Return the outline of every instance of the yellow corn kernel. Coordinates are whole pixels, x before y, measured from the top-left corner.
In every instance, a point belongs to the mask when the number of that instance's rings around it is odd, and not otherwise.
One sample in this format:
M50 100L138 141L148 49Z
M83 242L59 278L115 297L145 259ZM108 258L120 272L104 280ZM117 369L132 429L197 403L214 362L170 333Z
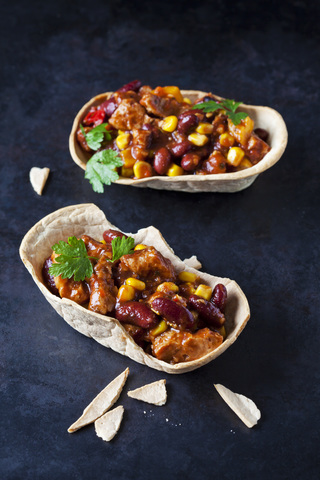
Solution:
M168 326L165 320L161 320L157 326L150 332L152 336L156 336L164 332L168 327Z
M219 142L220 144L225 147L231 147L233 146L235 141L234 137L233 137L228 133L223 133L220 135Z
M129 285L137 290L143 291L144 289L145 291L146 286L144 282L133 277L129 277L131 278L127 278L125 282L127 286L128 285Z
M226 332L225 326L223 324L223 326L218 329L217 329L220 334L221 336L222 334L223 339L225 339L227 335Z
M245 152L239 147L233 147L231 148L230 148L227 154L227 163L228 163L233 166L236 167L240 164L245 154Z
M183 271L179 273L178 277L180 281L185 282L189 282L194 283L198 278L199 277L195 274L187 271Z
M172 116L165 117L161 124L162 131L163 130L167 132L173 132L176 128L178 123L178 119L176 116L172 115Z
M200 122L195 131L199 133L200 134L211 134L213 131L213 125L209 123L206 123Z
M252 167L252 163L250 161L247 157L244 157L238 167L238 169L246 169Z
M137 244L134 248L134 250L142 250L146 248L147 248L147 246L143 244Z
M99 243L106 244L105 240L103 239L99 241L101 242Z
M133 176L133 168L127 168L123 166L121 168L121 176L128 178L132 176Z
M209 140L207 136L199 133L192 133L188 136L188 140L193 144L197 146L204 146L208 141Z
M192 103L192 102L189 98L185 97L183 97L183 102L188 104L191 105Z
M176 164L172 163L169 167L169 168L165 174L171 177L182 175L184 174L184 169Z
M118 135L120 135L126 133L125 131L119 129L118 131Z
M212 293L212 289L211 287L206 285L200 284L197 288L194 294L205 299L209 301L211 297Z
M164 292L165 293L170 291L175 293L179 292L179 288L175 283L171 282L164 282L159 285L158 286L156 290L160 292Z
M133 167L134 175L137 178L143 178L152 176L152 169L151 165L147 162L143 161L136 161L136 162Z
M134 299L135 295L135 290L132 286L128 285L121 285L118 291L117 298L121 301L130 301Z
M128 168L132 168L136 161L136 159L132 156L131 152L131 148L127 148L127 149L122 150L120 154L122 159L124 163L124 167Z
M180 89L176 86L165 86L164 88L163 86L163 91L165 94L173 96L179 103L181 103L183 102L183 98Z
M130 144L131 136L129 133L125 133L118 135L115 141L119 149L122 150L126 149L129 145Z

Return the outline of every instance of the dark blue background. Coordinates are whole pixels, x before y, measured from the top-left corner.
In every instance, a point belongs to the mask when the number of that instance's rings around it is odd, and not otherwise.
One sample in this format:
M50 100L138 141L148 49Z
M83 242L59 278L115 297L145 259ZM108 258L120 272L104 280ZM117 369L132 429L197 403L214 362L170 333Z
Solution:
M3 479L224 479L319 479L319 440L319 214L319 9L307 1L277 2L213 2L151 1L131 2L21 1L1 2L1 172L0 181L1 203L1 449L0 472ZM119 228L130 233L153 223L182 259L196 253L206 272L237 280L249 299L252 317L239 339L225 354L201 369L179 376L167 375L137 364L71 329L41 295L17 254L22 237L35 222L60 207L94 201ZM86 101L98 93L113 90L136 77L151 85L177 85L185 89L200 89L250 104L267 105L280 111L288 125L289 139L287 150L278 164L260 176L250 188L237 194L191 194L111 185L103 195L95 194L68 153L68 137L75 114ZM90 426L70 436L66 430L96 394L128 365L131 371L126 390L166 377L169 402L163 407L153 407L127 398L125 390L120 399L126 410L120 432L110 444L101 441ZM263 419L250 431L217 395L212 383L221 383L253 399L261 410ZM42 198L32 190L28 178L31 166L48 167L52 170Z

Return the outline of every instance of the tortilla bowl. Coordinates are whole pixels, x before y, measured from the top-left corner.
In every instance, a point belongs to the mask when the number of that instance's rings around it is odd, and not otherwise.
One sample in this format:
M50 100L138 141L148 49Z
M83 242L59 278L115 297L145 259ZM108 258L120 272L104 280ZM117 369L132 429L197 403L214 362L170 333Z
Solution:
M101 344L132 359L137 362L158 370L174 374L191 371L204 365L220 355L237 339L250 317L250 312L248 302L244 294L236 282L227 278L222 278L199 272L177 257L156 228L152 227L141 229L135 234L127 234L134 238L136 243L153 246L172 262L178 273L185 270L198 274L203 281L212 287L221 282L227 287L228 297L225 314L227 337L219 347L206 355L196 360L172 365L145 353L143 349L137 345L123 327L119 321L114 318L95 313L66 298L60 298L52 294L44 284L42 276L42 267L45 260L52 252L51 246L61 240L67 241L69 236L79 236L85 233L100 241L103 233L106 229L118 229L109 222L102 211L93 204L81 204L62 208L45 217L30 229L23 239L20 248L20 255L23 262L41 291L48 301L64 320L75 329L86 336L91 337Z
M156 189L172 190L188 192L228 192L230 193L240 191L250 186L258 176L261 173L273 166L281 157L286 147L287 143L288 135L285 123L281 115L275 110L271 108L262 106L254 106L242 104L238 110L248 113L250 117L254 120L255 126L267 130L269 134L268 144L272 148L259 163L247 169L236 172L219 174L197 175L186 175L174 177L164 176L156 176L139 179L134 179L121 177L115 183L140 187L148 187ZM76 133L83 119L89 111L92 106L97 106L110 97L114 92L107 92L94 97L83 106L75 117L69 139L69 148L71 156L76 164L85 170L87 161L92 157L88 152L83 151L77 141L76 137ZM188 98L193 102L207 94L206 92L191 90L181 90L183 96ZM222 97L215 96L221 99Z

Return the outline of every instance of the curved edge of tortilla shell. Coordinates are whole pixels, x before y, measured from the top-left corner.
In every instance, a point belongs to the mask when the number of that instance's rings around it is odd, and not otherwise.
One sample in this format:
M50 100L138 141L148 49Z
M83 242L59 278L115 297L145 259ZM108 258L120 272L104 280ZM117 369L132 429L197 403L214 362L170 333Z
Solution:
M82 414L77 421L72 424L68 429L68 433L72 433L85 426L95 421L109 410L118 399L122 391L128 377L129 373L129 368L125 368L127 369L124 371L109 383L90 403L84 410Z
M140 363L161 371L175 374L191 371L211 361L225 351L237 338L245 326L250 317L250 311L247 299L238 284L234 281L227 278L216 277L187 266L182 260L175 255L173 250L155 227L142 228L135 234L127 233L133 237L137 243L142 243L153 246L172 262L177 272L187 270L198 275L213 288L218 283L222 283L226 286L228 293L228 300L226 310L226 322L227 338L217 349L196 360L173 365L157 359L147 353L134 342L132 338L115 318L92 312L68 299L55 296L44 286L41 273L44 260L51 254L51 246L59 240L66 240L71 235L79 236L85 233L99 240L104 230L111 228L119 230L106 219L104 214L95 204L81 204L63 208L54 212L40 220L23 238L20 248L20 255L22 260L38 287L51 305L74 329L87 336L93 338L99 343Z
M118 432L120 428L122 422L124 411L124 407L121 405L114 409L110 410L94 422L95 430L97 436L101 438L105 441L111 441Z
M210 192L227 192L231 193L239 191L249 187L254 181L258 175L271 167L280 159L286 147L288 139L288 132L283 118L279 112L272 108L264 106L256 106L241 104L239 110L248 113L258 127L267 130L269 134L269 142L271 149L261 161L251 168L236 172L211 175L187 175L174 177L162 176L157 176L140 179L121 178L115 182L119 184L168 190L183 191L191 193L203 191ZM87 161L89 160L91 155L81 149L76 139L76 132L81 121L91 106L98 105L104 100L109 98L114 92L107 92L98 95L89 100L79 111L74 120L71 132L69 138L69 145L70 153L75 163L85 170ZM189 98L194 101L208 94L208 92L193 90L182 90L182 95ZM220 99L223 97L215 96Z

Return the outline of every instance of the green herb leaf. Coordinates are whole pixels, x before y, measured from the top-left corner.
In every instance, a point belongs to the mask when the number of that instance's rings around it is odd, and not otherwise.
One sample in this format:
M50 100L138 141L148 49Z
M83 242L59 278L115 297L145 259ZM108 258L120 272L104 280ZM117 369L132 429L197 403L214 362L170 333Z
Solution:
M220 109L225 110L226 114L236 126L244 119L249 115L244 112L235 113L237 109L241 104L243 102L237 102L231 99L223 99L218 103L212 100L195 105L191 108L196 109L198 108L201 109L206 113L210 113Z
M210 113L223 108L222 105L212 100L207 102L197 104L192 107L192 109L200 109L204 111L206 113Z
M247 113L243 112L239 112L237 113L229 113L228 115L231 120L235 126L241 123L241 120L245 119L248 115Z
M89 180L92 186L94 191L98 193L103 193L104 189L103 185L109 185L120 177L115 169L123 165L123 160L119 157L118 153L111 149L107 149L102 151L101 151L94 154L87 163L86 167L85 178Z
M52 246L52 250L59 256L55 258L55 263L53 263L49 269L49 273L54 276L60 276L64 279L73 277L75 281L83 280L87 277L91 276L93 272L93 268L89 258L96 258L94 257L89 257L86 248L85 244L82 239L78 239L74 236L68 238L68 243L62 241Z
M125 238L127 237L117 237L112 240L111 246L112 244L112 252L113 256L111 261L114 262L118 260L124 255L133 253L134 244L135 242L133 238L131 237Z
M86 133L82 125L80 125L80 127L82 134L83 134L88 145L92 150L98 150L101 146L101 145L104 140L104 139L108 141L112 139L111 134L104 128L109 124L107 123L102 123Z

